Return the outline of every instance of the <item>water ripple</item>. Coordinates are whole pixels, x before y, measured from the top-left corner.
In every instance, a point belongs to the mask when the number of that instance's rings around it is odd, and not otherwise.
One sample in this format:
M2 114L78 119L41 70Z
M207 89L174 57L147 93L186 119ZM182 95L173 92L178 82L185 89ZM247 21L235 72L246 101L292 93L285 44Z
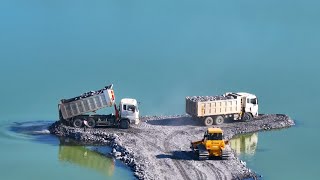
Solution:
M36 121L16 122L6 123L4 122L0 124L0 139L4 141L15 141L30 140L39 142L47 144L58 145L58 140L55 136L51 135L48 129L48 127L54 122L52 121L48 121L38 120L40 121Z

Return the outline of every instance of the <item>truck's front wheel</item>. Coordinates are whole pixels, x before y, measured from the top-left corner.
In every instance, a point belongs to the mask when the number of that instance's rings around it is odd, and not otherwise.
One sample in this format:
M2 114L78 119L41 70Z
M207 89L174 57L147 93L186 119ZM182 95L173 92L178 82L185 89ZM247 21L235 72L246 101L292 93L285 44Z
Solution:
M221 116L217 116L215 119L214 124L217 125L223 124L224 120L225 119Z
M212 117L206 117L204 120L204 125L209 126L213 125L213 121Z
M246 112L243 114L242 120L244 121L248 121L252 120L252 115L250 113Z
M127 119L124 119L120 120L120 128L123 129L128 129L129 127L129 121Z
M73 126L77 128L78 128L82 127L83 123L84 122L80 119L76 119L74 120L73 121Z

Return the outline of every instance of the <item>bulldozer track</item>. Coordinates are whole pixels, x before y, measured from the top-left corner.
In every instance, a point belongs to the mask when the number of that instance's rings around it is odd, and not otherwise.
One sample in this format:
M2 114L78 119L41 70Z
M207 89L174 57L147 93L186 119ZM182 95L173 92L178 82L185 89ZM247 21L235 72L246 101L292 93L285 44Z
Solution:
M166 153L170 153L169 143L171 139L179 134L180 134L190 129L190 130L195 128L189 127L187 128L185 128L179 131L176 131L170 134L166 137L164 142L163 144L165 152ZM191 180L191 179L188 175L186 171L182 165L178 160L174 159L172 159L172 161L180 173L183 179L187 180ZM193 170L195 173L197 178L195 179L202 180L206 180L207 178L206 174L202 173L201 171L196 168L193 168ZM191 163L187 162L184 163L186 163L191 166L192 166Z

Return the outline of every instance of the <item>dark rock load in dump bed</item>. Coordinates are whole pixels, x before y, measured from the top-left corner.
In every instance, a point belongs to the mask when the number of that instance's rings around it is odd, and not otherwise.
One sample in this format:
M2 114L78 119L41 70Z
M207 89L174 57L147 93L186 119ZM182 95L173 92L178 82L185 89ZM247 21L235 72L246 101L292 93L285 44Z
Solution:
M75 101L81 99L96 95L103 93L104 90L111 89L113 88L113 85L112 84L108 86L106 86L102 89L95 91L90 91L82 94L82 95L68 99L62 99L61 102L63 103L67 103Z
M218 96L195 96L187 97L185 98L194 102L201 102L210 101L223 100L234 99L234 97L233 96L229 96L222 95Z

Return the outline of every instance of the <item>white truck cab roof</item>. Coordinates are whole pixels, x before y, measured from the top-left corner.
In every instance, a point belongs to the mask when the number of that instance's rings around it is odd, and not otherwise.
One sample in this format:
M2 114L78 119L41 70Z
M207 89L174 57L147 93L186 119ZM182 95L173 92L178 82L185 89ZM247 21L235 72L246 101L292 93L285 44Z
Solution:
M240 94L238 95L246 97L250 99L256 98L256 95L244 92L239 92L236 94Z
M136 99L126 98L122 99L121 98L120 104L124 104L137 106L137 104L138 104Z

